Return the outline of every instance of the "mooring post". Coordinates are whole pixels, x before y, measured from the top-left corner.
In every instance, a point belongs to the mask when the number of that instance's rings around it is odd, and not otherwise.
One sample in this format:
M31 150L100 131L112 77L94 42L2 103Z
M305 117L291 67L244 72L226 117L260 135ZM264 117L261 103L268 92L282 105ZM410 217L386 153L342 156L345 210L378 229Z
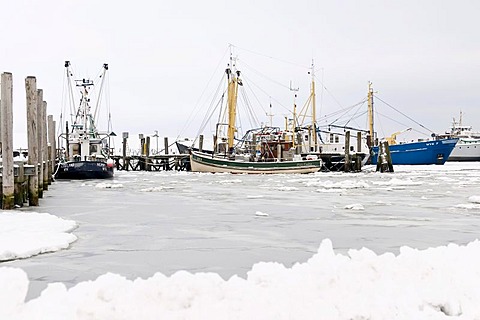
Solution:
M169 150L168 150L169 148L168 137L164 137L164 145L165 155L168 155L169 154Z
M123 140L122 145L123 149L122 153L123 163L123 170L124 170L128 171L128 167L126 157L127 141L129 133L127 132L123 132L122 135Z
M49 159L48 174L48 184L51 184L53 179L53 174L55 171L55 149L56 151L55 142L55 126L53 118L53 115L48 115L48 138L49 144L48 148L49 152L48 161Z
M25 194L24 189L25 178L24 171L24 165L22 161L18 162L17 163L17 170L14 169L14 174L16 170L18 172L17 173L14 177L14 202L16 206L22 207L24 202L25 202L24 195Z
M345 158L344 171L349 173L351 165L350 164L350 131L346 131L345 134L345 147L344 145Z
M201 135L199 137L199 152L203 152L203 147L204 137L205 136Z
M12 73L4 72L1 76L1 100L0 104L1 108L1 121L2 163L2 209L13 209L15 205L14 188L14 172L13 149L13 113L12 102L13 98L12 77Z
M53 162L52 164L53 172L55 172L56 166L56 161L58 156L57 149L56 129L56 122L54 119L52 123L53 130L53 134L52 139L53 137L52 144L52 156ZM52 178L53 180L53 175Z
M390 152L389 149L389 145L388 143L385 139L384 141L380 141L379 146L377 161L377 166L376 171L385 172L394 172L393 165Z
M362 149L362 134L361 132L357 132L357 153L361 153Z
M43 152L42 150L43 144L43 91L42 89L37 89L37 141L38 149L37 147L38 163L38 192L39 198L43 198Z
M37 98L36 77L30 76L25 79L25 82L27 111L27 125L28 147L28 164L33 165L36 174L29 176L28 191L29 206L39 206L38 181L38 152L37 129Z
M48 161L49 155L48 151L47 130L47 102L43 100L42 121L42 129L43 127L42 136L42 143L43 163L44 161L43 168L43 190L48 190L49 178L49 168L50 164Z
M390 151L389 149L389 145L387 141L385 141L385 149L387 160L387 164L389 172L394 172L393 164Z
M146 149L145 156L145 170L150 171L151 171L151 161L149 157L150 155L150 136L148 136L146 137L145 148Z
M143 134L139 134L140 144L140 154L138 160L138 167L140 171L141 171L145 170L145 162L143 156L144 158L146 153L145 150L145 139Z

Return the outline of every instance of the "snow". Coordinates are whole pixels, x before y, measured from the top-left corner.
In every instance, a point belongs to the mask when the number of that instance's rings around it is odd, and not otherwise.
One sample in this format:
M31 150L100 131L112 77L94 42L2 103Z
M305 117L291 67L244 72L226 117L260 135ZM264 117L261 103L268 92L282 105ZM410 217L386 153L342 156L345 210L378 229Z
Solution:
M106 183L102 182L95 185L95 188L100 189L111 189L122 188L124 187L123 184L117 183Z
M344 209L351 210L356 210L358 211L365 210L364 206L362 204L356 203L354 204L350 204L345 206Z
M369 249L350 250L347 255L336 254L329 239L322 241L317 253L304 263L297 263L290 268L275 262L261 262L254 265L245 279L235 276L225 281L215 273L193 273L179 271L169 277L158 272L148 279L129 280L119 275L107 273L92 281L82 282L69 289L62 283L51 283L38 298L25 302L25 297L29 283L25 272L15 268L0 268L0 319L220 319L474 319L480 317L478 302L480 298L480 241L474 241L462 247L454 244L423 250L402 247L398 256L388 252L379 256Z
M454 244L423 250L402 247L398 255L387 253L379 255L368 249L350 250L347 255L336 254L330 240L324 239L316 253L306 263L296 263L290 268L275 262L261 262L254 265L245 279L235 276L225 280L215 273L202 273L192 274L185 271L179 271L169 277L158 272L148 279L129 280L119 275L107 273L92 281L82 282L69 289L63 283L50 283L38 298L29 301L25 300L29 284L28 276L22 269L6 267L0 268L0 319L218 319L450 319L472 319L480 317L480 308L477 303L480 299L480 241L474 241L464 246ZM61 219L46 213L4 212L0 215L0 255L3 259L24 258L35 254L67 248L76 238L70 233L76 226L75 222ZM359 205L353 204L351 209L358 209Z
M56 251L62 249L68 248L70 244L76 240L76 236L70 233L68 233L78 226L74 221L62 219L47 213L25 212L16 212L0 211L0 261L25 258L42 253Z

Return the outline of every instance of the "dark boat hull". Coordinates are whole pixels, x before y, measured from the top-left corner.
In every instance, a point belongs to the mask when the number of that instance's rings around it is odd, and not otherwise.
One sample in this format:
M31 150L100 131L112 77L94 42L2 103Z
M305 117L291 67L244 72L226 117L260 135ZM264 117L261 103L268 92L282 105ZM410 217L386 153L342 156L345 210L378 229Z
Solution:
M439 140L418 142L393 145L389 146L391 156L393 165L424 165L435 164L442 165L447 161L458 140L459 139L443 139ZM372 164L377 164L378 154L378 146L372 148L373 152L372 160Z
M60 163L57 168L55 175L55 179L105 179L112 178L114 170L113 167L108 167L106 162L100 161L74 161L70 162Z

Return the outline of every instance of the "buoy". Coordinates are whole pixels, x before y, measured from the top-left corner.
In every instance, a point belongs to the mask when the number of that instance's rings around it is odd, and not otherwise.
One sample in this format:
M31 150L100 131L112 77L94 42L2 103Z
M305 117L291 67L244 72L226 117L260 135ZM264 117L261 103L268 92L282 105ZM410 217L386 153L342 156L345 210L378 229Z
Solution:
M114 160L110 158L107 160L107 167L111 168L112 167L114 166Z

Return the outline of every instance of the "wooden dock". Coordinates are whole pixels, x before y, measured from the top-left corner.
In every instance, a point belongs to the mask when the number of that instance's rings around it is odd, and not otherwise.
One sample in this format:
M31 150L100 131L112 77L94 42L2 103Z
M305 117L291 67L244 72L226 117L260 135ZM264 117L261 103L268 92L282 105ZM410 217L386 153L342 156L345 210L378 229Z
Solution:
M25 81L27 116L28 154L28 161L24 160L16 161L13 153L21 153L13 150L13 98L12 73L5 72L1 74L0 110L0 150L1 154L0 171L1 176L0 187L1 209L11 209L21 206L27 203L31 206L39 206L39 198L43 198L43 191L48 190L48 186L52 183L52 175L55 163L56 140L55 135L55 122L52 115L47 115L47 102L43 100L43 90L37 88L36 77L28 76Z
M168 154L166 155L153 155L145 156L147 155L123 156L111 156L115 163L116 170L133 171L168 171L172 170L181 171L189 171L189 154Z

